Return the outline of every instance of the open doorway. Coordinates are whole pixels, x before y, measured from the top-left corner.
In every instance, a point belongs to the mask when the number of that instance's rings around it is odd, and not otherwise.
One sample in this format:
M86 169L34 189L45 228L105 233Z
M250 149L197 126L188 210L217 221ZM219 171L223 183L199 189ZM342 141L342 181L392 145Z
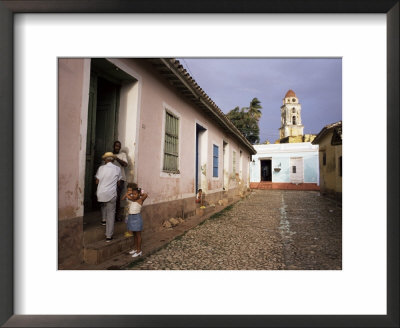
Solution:
M117 135L117 127L119 91L120 86L100 76L92 70L91 74L88 115L86 158L85 179L85 193L84 206L85 212L91 211L97 209L95 177L98 168L102 162L102 155L108 151L113 151L113 143Z
M223 190L228 190L229 188L229 158L228 143L224 141L223 142Z
M272 181L271 162L270 158L266 160L260 160L261 172L261 181Z
M203 163L205 160L202 155L203 152L204 154L205 149L202 149L205 147L204 138L204 134L206 130L205 128L200 125L196 123L196 150L195 171L195 193L197 193L198 189L202 188L201 185L202 185L201 180L202 171L201 167Z
M96 193L95 175L99 166L102 164L102 155L108 151L113 151L113 142L118 139L119 132L120 98L121 93L125 95L122 99L126 103L126 86L131 84L136 81L132 76L122 70L106 59L96 58L91 60L88 113L86 148L85 179L84 212L87 213L98 209ZM127 105L123 103L124 113L123 120L126 120L127 113L125 108Z

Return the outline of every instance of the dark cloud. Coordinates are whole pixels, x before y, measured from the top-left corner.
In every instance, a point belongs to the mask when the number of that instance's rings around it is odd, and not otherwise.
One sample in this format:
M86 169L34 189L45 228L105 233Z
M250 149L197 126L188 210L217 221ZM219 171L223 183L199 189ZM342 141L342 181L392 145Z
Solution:
M261 101L263 114L260 121L260 141L267 139L272 142L278 139L280 123L280 108L284 96L289 89L294 90L302 106L302 120L305 133L317 133L326 125L342 119L342 63L340 58L244 58L187 58L179 60L200 86L215 102L225 113L237 106L242 107L248 106L251 99L256 97Z

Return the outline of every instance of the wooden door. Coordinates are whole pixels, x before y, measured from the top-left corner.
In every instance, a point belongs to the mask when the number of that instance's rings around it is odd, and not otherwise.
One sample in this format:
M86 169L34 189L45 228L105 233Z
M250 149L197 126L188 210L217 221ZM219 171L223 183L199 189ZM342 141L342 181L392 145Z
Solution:
M300 158L296 157L294 158L290 158L290 182L293 183L304 183L304 179L303 158Z

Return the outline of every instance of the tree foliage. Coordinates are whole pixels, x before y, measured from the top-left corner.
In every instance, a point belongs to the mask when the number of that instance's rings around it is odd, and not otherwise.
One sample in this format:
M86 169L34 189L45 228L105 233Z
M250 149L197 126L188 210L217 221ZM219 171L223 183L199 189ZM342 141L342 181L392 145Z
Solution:
M254 144L259 143L259 120L262 114L261 111L262 108L261 103L257 98L253 98L250 103L249 107L244 107L240 109L238 106L233 109L227 113L227 116L231 121L246 138L250 143Z

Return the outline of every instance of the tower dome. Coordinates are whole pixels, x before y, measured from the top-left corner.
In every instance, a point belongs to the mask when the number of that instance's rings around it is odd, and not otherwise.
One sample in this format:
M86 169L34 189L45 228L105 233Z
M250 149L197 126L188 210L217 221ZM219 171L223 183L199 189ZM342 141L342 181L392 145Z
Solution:
M296 95L294 91L290 89L290 91L289 89L285 96L285 98L292 97L296 97Z

